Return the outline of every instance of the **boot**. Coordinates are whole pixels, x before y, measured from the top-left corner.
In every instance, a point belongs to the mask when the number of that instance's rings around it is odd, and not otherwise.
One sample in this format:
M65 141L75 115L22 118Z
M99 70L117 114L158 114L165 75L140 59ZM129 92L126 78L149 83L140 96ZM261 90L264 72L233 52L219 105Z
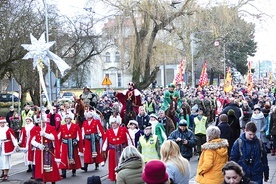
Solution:
M66 178L66 169L62 169L62 173L61 176L62 178Z
M35 165L32 165L32 174L31 179L34 179L35 177L34 178L35 174Z
M99 166L99 164L97 163L95 163L95 170L98 170Z
M85 163L83 168L82 166L81 169L81 170L85 170L83 171L87 172L88 166L89 165Z
M75 177L76 175L76 169L72 169L72 177Z
M272 149L271 156L275 156L276 150L274 149Z
M32 172L32 168L30 163L28 166L28 170L26 171L27 173Z
M1 179L3 179L4 175L5 175L3 170L1 175L0 178Z

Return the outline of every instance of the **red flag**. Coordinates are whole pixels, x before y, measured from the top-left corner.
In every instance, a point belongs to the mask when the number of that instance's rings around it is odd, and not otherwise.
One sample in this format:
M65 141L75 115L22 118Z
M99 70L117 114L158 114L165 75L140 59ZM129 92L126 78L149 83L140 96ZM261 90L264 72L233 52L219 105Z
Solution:
M203 66L199 81L198 85L202 87L207 85L208 83L208 79L207 68L207 64L205 59Z
M183 82L184 82L184 77L183 79L184 71L184 61L186 60L182 59L180 62L180 64L178 68L178 71L175 77L174 82L176 84Z

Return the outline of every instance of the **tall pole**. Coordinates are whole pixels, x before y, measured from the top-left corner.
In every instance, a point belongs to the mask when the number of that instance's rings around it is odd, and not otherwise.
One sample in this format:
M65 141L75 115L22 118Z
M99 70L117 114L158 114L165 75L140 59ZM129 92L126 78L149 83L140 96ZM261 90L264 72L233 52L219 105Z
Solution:
M224 82L225 84L226 72L226 48L225 47L226 43L224 43L223 51L224 53Z
M45 16L45 20L46 36L46 40L47 44L49 42L49 38L48 23L48 13L47 4L46 0L43 0L44 6ZM50 104L47 104L51 106L52 98L52 91L51 76L51 72L50 61L47 63L49 63L48 67L49 77L49 83L48 87L49 89L48 93L49 101ZM48 58L47 58L48 60L50 59Z
M194 44L193 46L194 42L193 44L194 40L193 42L194 37L193 33L194 34L193 32L190 37L191 39L191 58L192 72L192 87L195 87L195 83L194 68L194 50L193 52L194 48Z

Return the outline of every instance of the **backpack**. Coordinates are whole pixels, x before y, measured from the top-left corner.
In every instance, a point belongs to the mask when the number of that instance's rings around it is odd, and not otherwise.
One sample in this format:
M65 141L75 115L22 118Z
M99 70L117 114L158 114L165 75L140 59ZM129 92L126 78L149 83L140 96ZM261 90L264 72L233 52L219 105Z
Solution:
M242 148L242 139L240 138L238 138L238 143L240 155L240 156L244 155L242 153L241 146ZM263 156L263 145L262 147L263 144L261 140L262 139L257 138L259 142L261 153L261 159Z

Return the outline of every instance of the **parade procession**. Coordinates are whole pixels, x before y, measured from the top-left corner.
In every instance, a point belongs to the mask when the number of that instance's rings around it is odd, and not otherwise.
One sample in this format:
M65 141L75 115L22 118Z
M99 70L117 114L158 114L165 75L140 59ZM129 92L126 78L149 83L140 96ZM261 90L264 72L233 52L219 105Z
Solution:
M276 76L275 33L276 29L275 12L276 1L242 0L237 1L211 0L69 0L8 0L1 0L0 5L0 142L0 183L15 184L174 184L276 184Z

